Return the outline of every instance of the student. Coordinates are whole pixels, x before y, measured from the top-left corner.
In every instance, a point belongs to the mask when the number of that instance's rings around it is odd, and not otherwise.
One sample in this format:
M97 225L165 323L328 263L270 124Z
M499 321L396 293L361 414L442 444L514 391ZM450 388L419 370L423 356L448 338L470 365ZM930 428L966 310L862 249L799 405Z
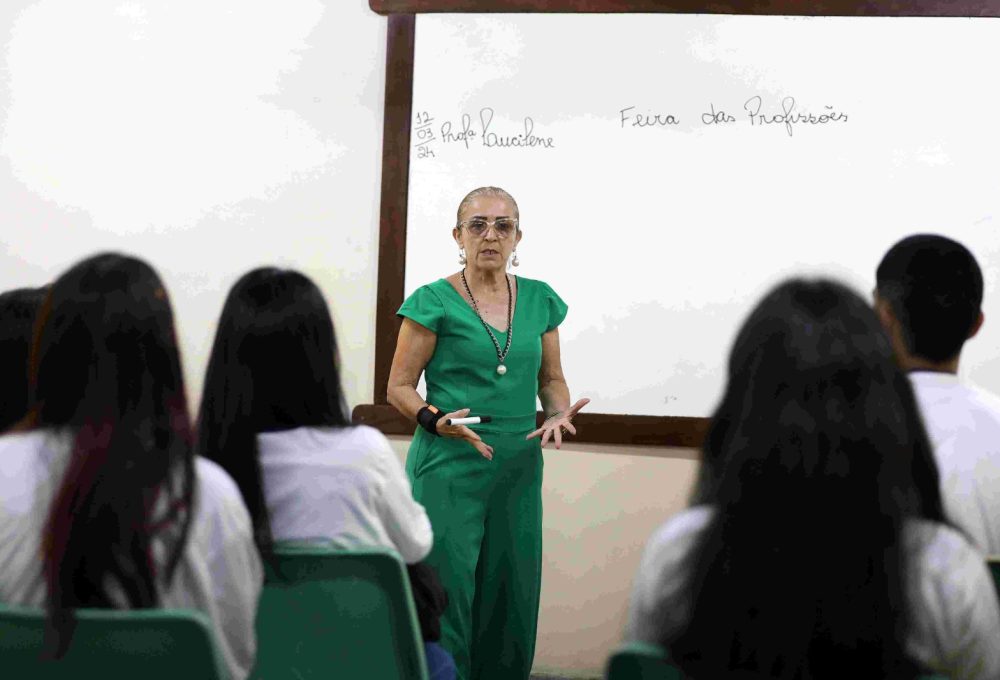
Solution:
M58 659L71 645L73 608L188 608L203 611L212 621L218 646L232 679L243 680L251 669L255 652L254 619L262 582L262 568L252 541L250 520L234 482L215 464L193 457L185 393L171 310L165 289L153 270L141 261L123 255L103 254L83 260L54 282L41 314L36 350L32 357L30 411L19 431L0 437L0 603L47 608L49 625L46 635L48 652Z
M936 469L908 382L893 362L891 349L874 313L853 293L833 282L792 280L777 287L760 302L738 333L730 358L727 385L708 432L694 506L671 519L651 538L635 581L628 621L627 638L662 644L687 673L697 678L740 677L739 673L800 680L835 678L912 678L930 669L956 680L1000 678L1000 614L993 584L980 553L944 522Z
M946 513L987 554L1000 554L1000 398L964 383L956 376L964 343L976 335L985 320L981 308L983 293L983 275L973 255L963 245L939 235L914 235L896 243L878 265L875 303L881 322L888 333L900 364L909 374L940 468Z
M345 548L379 546L396 551L409 566L422 561L430 551L434 537L425 509L413 499L410 484L386 437L369 426L351 426L341 389L335 333L326 302L315 284L298 272L263 267L247 273L234 285L225 302L209 362L199 418L199 448L229 472L237 482L252 516L257 545L266 557L276 541L323 541ZM432 571L410 568L426 637L434 638L445 595ZM428 648L429 661L440 650Z
M35 318L46 293L46 288L23 288L0 293L0 432L6 431L27 413L28 387L28 361Z

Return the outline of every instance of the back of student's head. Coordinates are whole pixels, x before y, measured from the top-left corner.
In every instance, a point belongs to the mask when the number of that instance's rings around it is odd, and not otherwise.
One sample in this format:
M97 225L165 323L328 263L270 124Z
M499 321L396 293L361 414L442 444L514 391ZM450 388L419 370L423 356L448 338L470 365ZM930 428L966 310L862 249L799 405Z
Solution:
M730 669L754 670L784 678L889 677L914 670L903 648L907 620L903 586L906 570L900 541L903 522L909 516L943 520L937 472L908 382L893 362L890 346L872 310L854 293L835 282L793 280L778 286L759 303L738 333L730 359L727 385L707 435L696 501L713 505L716 513L690 557L692 619L680 638L663 641L704 677L715 677Z
M28 366L35 319L47 292L47 288L23 288L0 293L0 432L5 431L22 419L27 411L28 401Z
M908 237L895 244L886 254L877 268L876 278L878 295L888 303L899 324L907 351L914 356L935 362L942 362L955 358L977 322L983 296L983 275L972 253L960 243L939 235L921 234Z
M43 559L54 640L65 646L71 626L68 609L79 607L153 607L159 603L156 586L161 576L153 559L153 537L160 531L169 533L163 576L170 580L183 548L190 519L193 471L189 421L172 314L163 284L147 263L120 254L101 254L80 262L57 279L40 314L38 339L32 356L30 426L64 433L71 442L71 452L49 513Z
M325 300L316 285L300 272L260 267L241 277L229 291L218 325L208 367L198 421L198 451L218 463L236 480L252 517L258 546L266 552L272 543L263 490L256 435L261 432L291 429L306 426L342 427L349 424L339 376L337 348L332 320Z

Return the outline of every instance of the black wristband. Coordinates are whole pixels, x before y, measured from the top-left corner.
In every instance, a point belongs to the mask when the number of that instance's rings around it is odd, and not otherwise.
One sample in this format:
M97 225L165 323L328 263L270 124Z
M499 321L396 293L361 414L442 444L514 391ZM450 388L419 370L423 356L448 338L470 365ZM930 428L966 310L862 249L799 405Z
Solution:
M432 406L425 406L418 411L416 418L419 425L432 434L436 436L440 436L437 431L436 424L445 414Z

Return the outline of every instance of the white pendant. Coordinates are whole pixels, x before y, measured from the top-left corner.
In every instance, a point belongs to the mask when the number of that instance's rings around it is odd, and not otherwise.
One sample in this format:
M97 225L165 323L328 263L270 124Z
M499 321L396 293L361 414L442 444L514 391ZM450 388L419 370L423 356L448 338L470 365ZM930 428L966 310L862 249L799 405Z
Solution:
M507 370L505 365L501 363L501 364L498 365L496 370L498 374L502 376L503 375L505 374Z

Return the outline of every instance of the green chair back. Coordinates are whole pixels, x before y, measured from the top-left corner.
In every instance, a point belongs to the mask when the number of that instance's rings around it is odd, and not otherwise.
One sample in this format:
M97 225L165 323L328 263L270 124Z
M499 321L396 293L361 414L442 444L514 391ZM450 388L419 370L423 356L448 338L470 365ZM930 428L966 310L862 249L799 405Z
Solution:
M987 564L991 573L995 585L997 589L998 595L1000 595L1000 556L992 555L987 558Z
M669 662L666 650L656 645L639 642L627 642L613 652L608 662L606 676L607 680L684 680L684 675L680 670Z
M614 651L609 660L605 680L687 680L682 671L670 662L668 652L660 646L641 642L627 642ZM924 675L915 680L949 680L943 675Z
M200 612L184 610L131 610L82 609L75 612L76 624L67 654L59 660L41 660L46 615L43 610L0 605L0 674L6 678L24 678L32 680L80 680L91 677L106 680L174 680L181 678L212 680L226 680L228 676L215 649L213 633L208 618Z
M395 553L380 549L342 550L323 545L287 544L276 546L274 560L265 560L265 581L257 616L258 653L256 667L251 677L255 680L314 680L333 678L367 678L382 680L427 680L427 670L419 624L405 566Z

